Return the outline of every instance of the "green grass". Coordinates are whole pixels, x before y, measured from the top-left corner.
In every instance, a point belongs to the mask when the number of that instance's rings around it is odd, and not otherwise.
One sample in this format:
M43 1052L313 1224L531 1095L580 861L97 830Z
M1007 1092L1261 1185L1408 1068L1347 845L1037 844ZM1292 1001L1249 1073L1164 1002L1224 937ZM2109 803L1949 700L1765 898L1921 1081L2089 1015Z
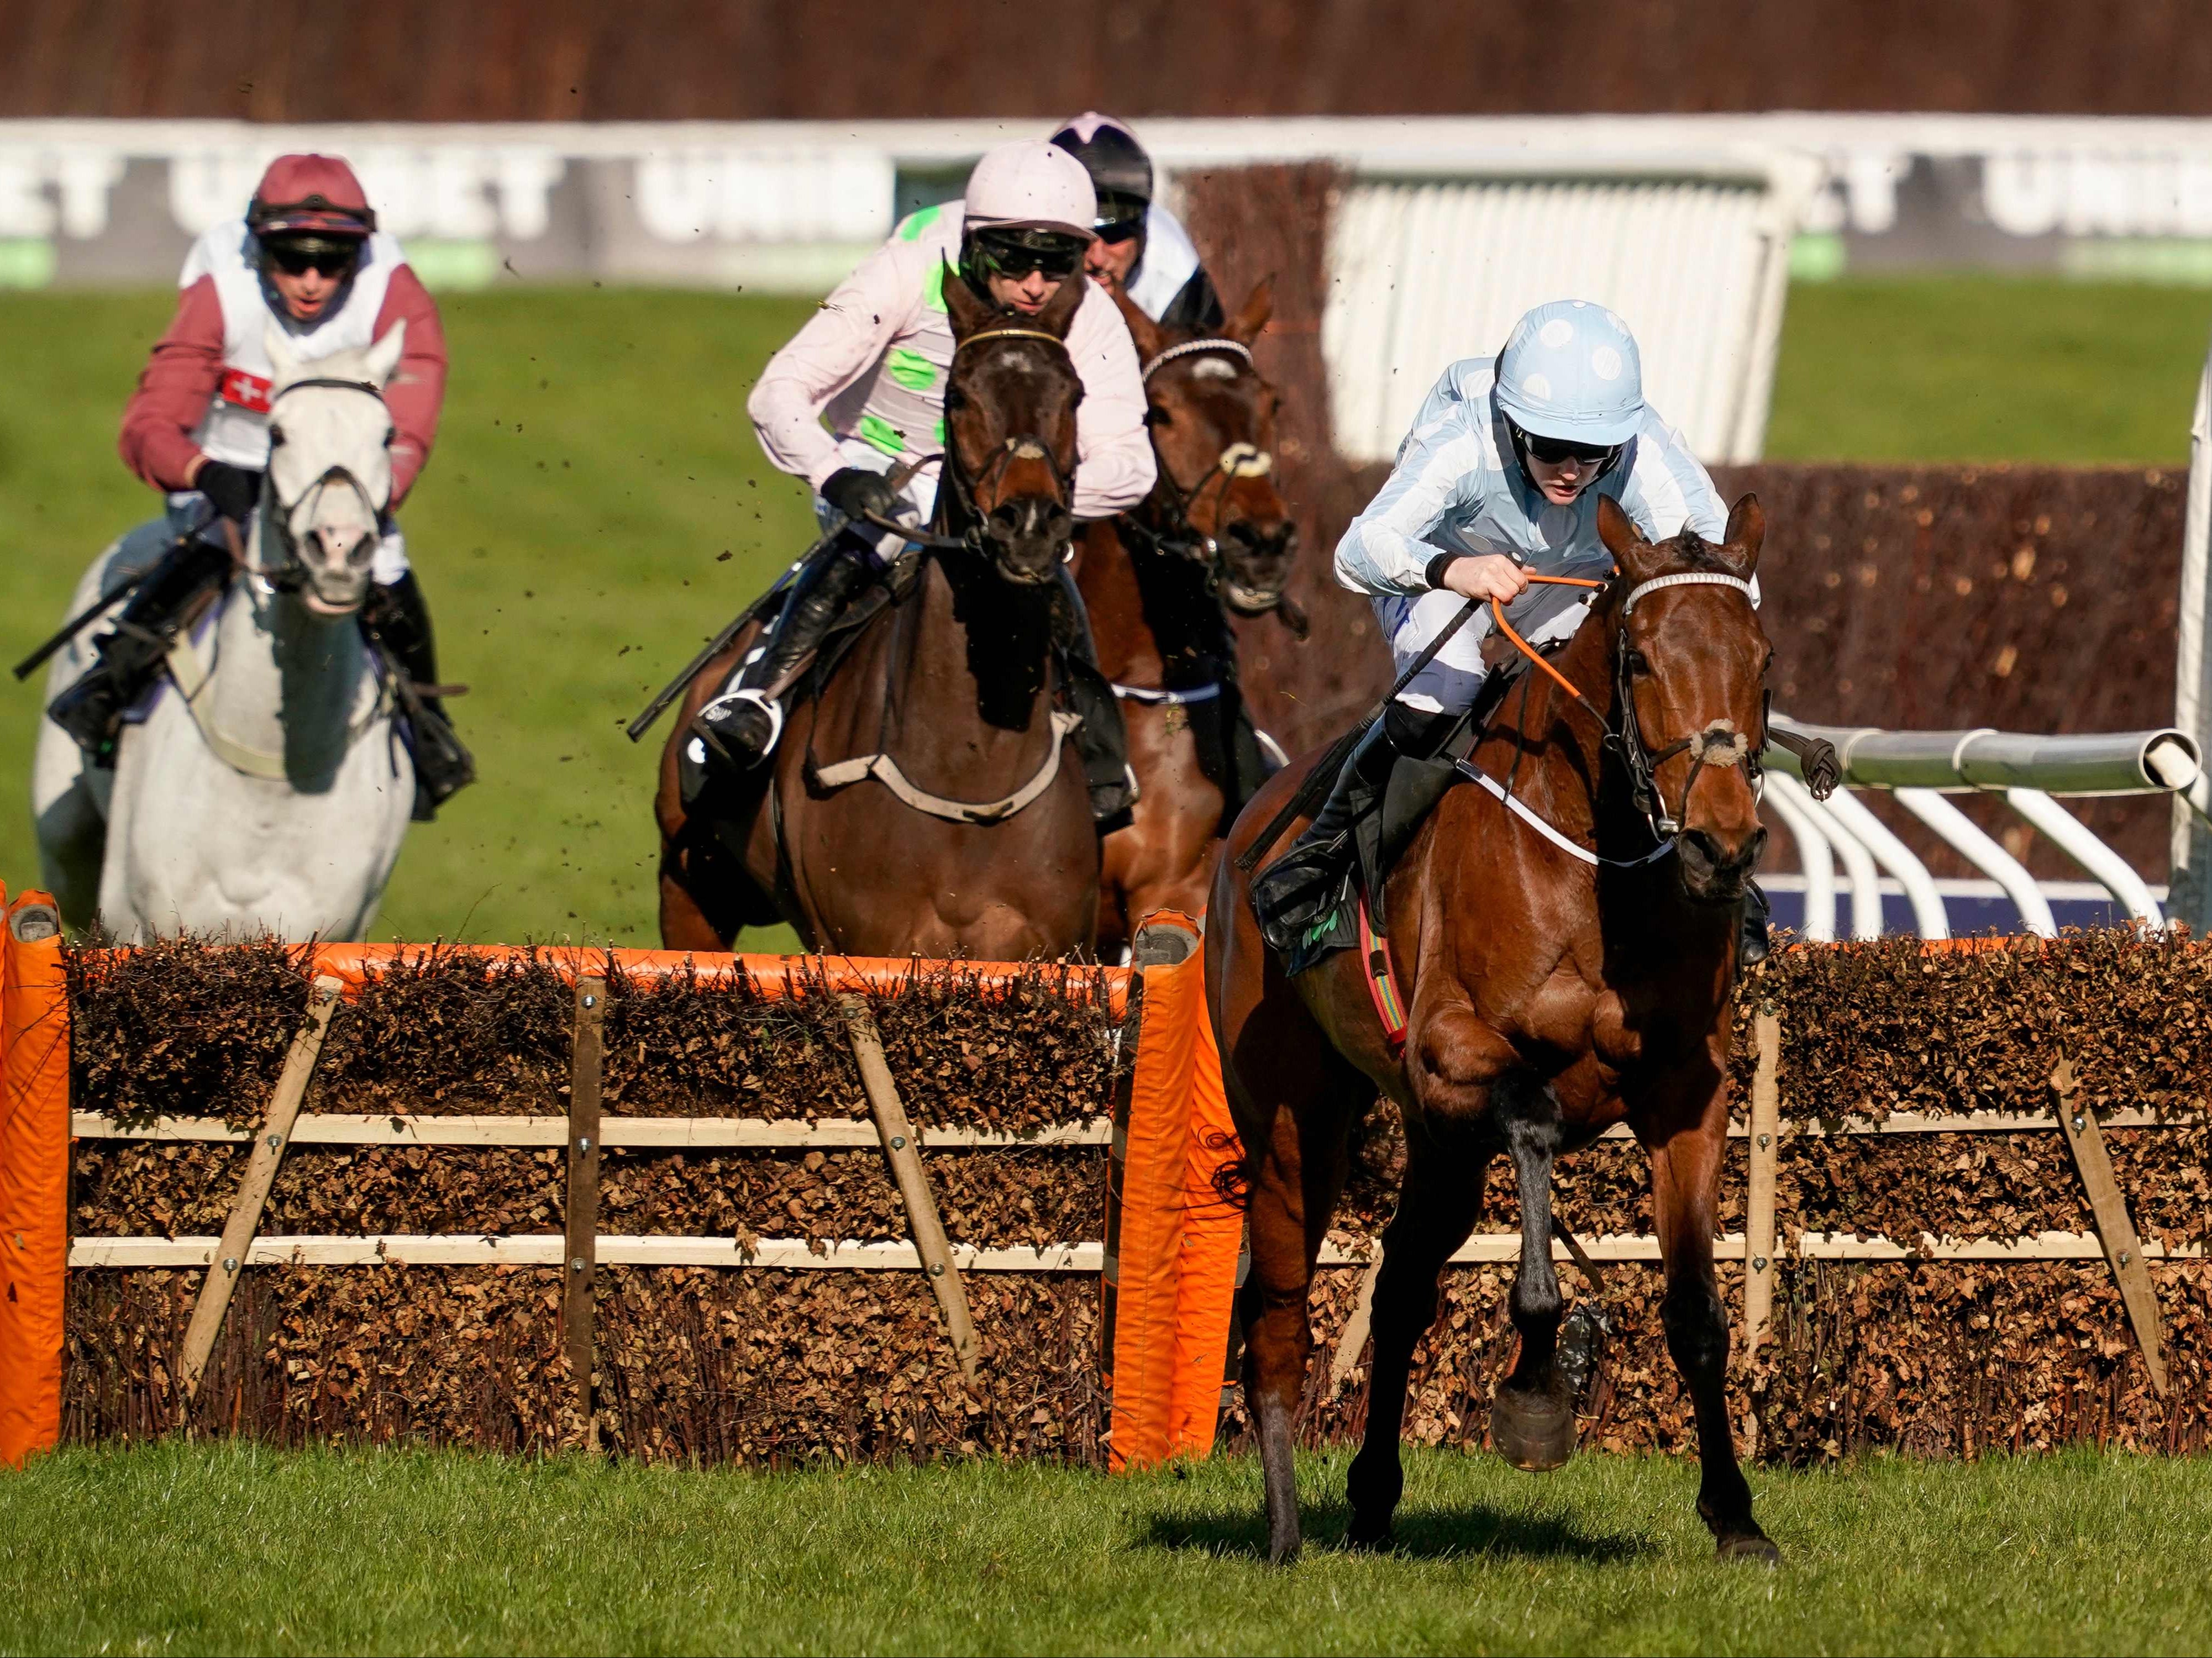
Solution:
M803 491L759 457L742 405L760 365L808 313L804 301L586 288L491 291L444 301L455 367L439 452L404 514L411 550L441 623L445 674L476 688L454 710L484 777L431 826L412 831L378 924L382 937L657 942L649 794L657 745L629 745L618 729L647 696L811 536ZM1769 449L1778 458L2180 462L2212 298L2198 289L1960 278L1843 281L1793 289L1779 362ZM172 303L165 294L8 293L0 296L0 361L9 366L0 422L0 564L10 574L0 614L0 654L11 662L57 623L72 584L94 551L157 505L116 461L113 434L122 403ZM38 717L35 688L0 683L0 779L25 780ZM0 876L20 886L36 879L37 855L19 780L0 818ZM790 947L786 928L747 938L752 948Z
M64 1453L0 1484L0 1649L13 1651L1806 1652L2201 1651L2212 1636L2212 1464L2084 1455L1966 1466L1881 1461L1841 1472L1755 1476L1764 1521L1785 1552L1781 1570L1717 1566L1693 1510L1695 1470L1688 1462L1588 1457L1542 1480L1513 1473L1494 1458L1435 1451L1413 1455L1395 1556L1341 1552L1343 1456L1310 1459L1302 1472L1314 1533L1304 1563L1285 1572L1260 1564L1257 1466L1237 1459L1133 1480L1028 1465L753 1476L573 1461L505 1461L416 1452L280 1455L234 1443L134 1450Z
M804 489L767 465L754 441L743 404L763 362L811 309L805 301L568 289L453 295L443 302L455 368L435 459L403 512L410 549L441 627L441 672L474 688L453 709L485 780L457 798L435 825L412 829L380 917L379 936L517 941L550 938L657 944L651 790L663 726L634 747L619 729L689 655L812 536ZM11 663L57 623L83 565L108 539L159 506L116 459L113 436L122 403L168 312L167 296L64 295L0 297L0 361L10 364L9 396L0 404L0 567L16 573L0 622L0 653ZM38 714L35 688L9 686L0 730L0 777L26 780ZM39 864L21 792L0 819L0 873L18 886L35 880ZM793 947L779 928L755 947Z
M2186 464L2191 404L2212 328L2212 295L2200 288L2052 280L1958 277L1858 278L1793 287L1789 296L1766 448L1773 459L1914 462L2003 460L2055 464Z

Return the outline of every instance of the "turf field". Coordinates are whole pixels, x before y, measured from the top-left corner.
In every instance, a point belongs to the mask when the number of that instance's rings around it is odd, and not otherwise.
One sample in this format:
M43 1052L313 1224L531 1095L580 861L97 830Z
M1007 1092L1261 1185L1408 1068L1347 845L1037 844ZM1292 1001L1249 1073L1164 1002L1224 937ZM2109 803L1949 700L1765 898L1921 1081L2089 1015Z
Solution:
M692 651L811 537L800 488L767 467L752 440L742 404L760 363L807 313L804 301L584 288L470 293L444 301L455 367L439 452L404 513L412 553L441 623L446 676L476 687L454 711L483 774L435 825L413 831L383 908L380 937L656 942L649 790L655 748L627 744L619 727ZM1841 282L1795 289L1782 349L1769 450L1786 458L2174 463L2185 458L2188 416L2212 307L2203 290L1963 278ZM172 303L168 295L1 295L0 567L9 574L0 615L0 656L10 663L58 623L70 588L93 552L156 504L117 462L112 444L119 407ZM0 878L23 885L38 870L23 792L38 711L35 687L0 683L0 773L15 803L0 812ZM781 931L747 940L752 948L785 947Z
M0 1650L49 1652L2200 1652L2212 1638L2212 1464L2083 1455L1967 1466L1881 1461L1841 1472L1754 1476L1764 1522L1785 1552L1781 1570L1718 1566L1693 1509L1696 1473L1688 1462L1588 1457L1540 1479L1455 1451L1414 1455L1395 1558L1342 1552L1344 1455L1308 1459L1301 1479L1315 1513L1307 1557L1289 1572L1261 1564L1257 1464L1240 1458L1126 1481L1074 1470L984 1465L759 1477L592 1463L499 1461L423 1453L278 1455L246 1446L173 1443L133 1453L65 1452L7 1480L0 1510Z

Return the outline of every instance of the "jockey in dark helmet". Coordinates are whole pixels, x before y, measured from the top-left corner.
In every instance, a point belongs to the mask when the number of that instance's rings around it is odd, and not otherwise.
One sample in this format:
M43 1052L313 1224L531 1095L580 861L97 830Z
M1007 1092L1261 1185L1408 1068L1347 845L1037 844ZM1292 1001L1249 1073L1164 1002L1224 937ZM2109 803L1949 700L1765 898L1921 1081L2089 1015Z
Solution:
M131 470L168 497L167 514L125 534L118 568L144 573L112 632L98 640L100 659L47 710L99 766L112 765L122 716L154 680L179 618L196 597L224 581L232 568L227 525L240 537L260 505L269 451L269 397L273 373L263 342L270 319L289 335L290 350L305 361L368 346L404 321L404 355L384 395L393 423L392 507L397 508L428 461L438 423L448 363L438 312L394 239L381 231L351 168L338 157L289 154L269 167L243 219L218 223L196 241L182 269L179 305L125 410L118 447ZM386 517L362 623L418 686L437 684L431 622L397 524ZM422 819L474 776L472 763L429 692L406 717L417 781L416 817Z
M1109 117L1087 111L1061 125L1050 141L1077 157L1090 173L1098 197L1093 240L1086 253L1086 268L1093 282L1121 288L1147 316L1166 326L1218 331L1224 321L1223 307L1188 233L1176 216L1157 201L1152 160L1128 127Z
M1066 282L1080 282L1096 203L1087 174L1061 150L1034 139L1000 145L977 162L963 199L917 211L831 295L763 371L747 406L770 462L811 483L821 517L854 524L792 576L777 623L728 689L694 718L690 762L742 772L767 756L782 731L782 707L769 692L818 644L850 597L900 550L899 537L860 525L864 513L926 522L933 510L945 432L942 403L955 345L942 288L948 263L974 292L1015 316L1038 314ZM1083 381L1072 510L1078 520L1112 516L1139 502L1152 488L1155 472L1138 361L1124 322L1106 293L1094 288L1081 296L1066 343ZM1091 656L1087 624L1063 567L1063 591L1076 652ZM1120 732L1109 696L1105 709L1086 715L1079 744ZM1126 808L1121 784L1094 787L1094 809L1105 819ZM896 491L887 474L912 463L910 476Z

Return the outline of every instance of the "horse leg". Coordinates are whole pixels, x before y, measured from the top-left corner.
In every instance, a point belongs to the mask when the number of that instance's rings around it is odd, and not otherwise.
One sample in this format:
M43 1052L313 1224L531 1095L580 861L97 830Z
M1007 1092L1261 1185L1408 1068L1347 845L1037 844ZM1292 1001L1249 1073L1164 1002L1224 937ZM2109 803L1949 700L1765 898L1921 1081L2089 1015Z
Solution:
M1725 1104L1717 1094L1679 1131L1651 1143L1655 1217L1667 1282L1661 1313L1670 1354L1693 1401L1702 1470L1698 1511L1716 1536L1719 1558L1777 1564L1779 1552L1753 1518L1751 1492L1736 1460L1725 1394L1729 1332L1713 1266L1714 1218L1726 1128Z
M1558 1101L1548 1086L1524 1071L1502 1078L1493 1089L1492 1113L1516 1169L1522 1221L1522 1250L1509 1301L1510 1316L1520 1339L1518 1361L1494 1396L1491 1424L1492 1442L1512 1466L1530 1472L1549 1472L1564 1465L1574 1448L1576 1432L1573 1403L1556 1358L1556 1338L1565 1303L1552 1256L1551 1175L1564 1134Z
M1261 1154L1251 1162L1247 1206L1251 1266L1238 1305L1246 1334L1243 1381L1261 1443L1270 1564L1285 1564L1297 1558L1302 1543L1295 1480L1294 1428L1313 1345L1308 1302L1315 1262L1347 1170L1350 1114L1336 1102L1356 1097L1364 1080L1340 1062L1324 1068L1324 1084L1297 1105L1285 1104L1274 1115Z
M1488 1157L1477 1152L1470 1160L1447 1155L1444 1146L1408 1125L1408 1160L1397 1208L1382 1236L1383 1254L1371 1312L1373 1342L1367 1418L1361 1448L1349 1471L1347 1494L1353 1510L1346 1541L1358 1547L1385 1547L1390 1540L1392 1518L1404 1490L1399 1446L1414 1348L1433 1322L1438 1309L1440 1272L1451 1254L1465 1242L1480 1212L1487 1174Z

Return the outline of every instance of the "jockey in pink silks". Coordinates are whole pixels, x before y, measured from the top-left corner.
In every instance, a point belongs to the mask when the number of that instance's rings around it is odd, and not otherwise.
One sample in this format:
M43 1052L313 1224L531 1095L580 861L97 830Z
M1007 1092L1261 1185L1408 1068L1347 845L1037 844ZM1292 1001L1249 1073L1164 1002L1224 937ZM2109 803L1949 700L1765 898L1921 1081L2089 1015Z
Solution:
M1037 315L1066 282L1085 282L1084 262L1097 212L1096 191L1082 164L1054 143L1030 139L994 148L976 164L963 198L911 214L768 364L747 405L761 446L774 465L811 484L824 526L873 513L926 522L933 510L945 430L942 398L956 344L942 292L945 268L1011 316ZM896 536L848 528L787 576L780 615L732 685L694 718L690 759L743 773L770 753L782 728L782 708L766 693L817 645L851 597L899 550ZM1106 290L1087 283L1065 342L1083 382L1072 508L1077 520L1110 517L1139 503L1156 476L1139 362L1127 328ZM1061 586L1082 653L1091 650L1079 599L1063 567ZM1085 726L1109 742L1120 731L1109 695L1104 712L1085 711ZM896 469L908 474L896 489L889 476Z

